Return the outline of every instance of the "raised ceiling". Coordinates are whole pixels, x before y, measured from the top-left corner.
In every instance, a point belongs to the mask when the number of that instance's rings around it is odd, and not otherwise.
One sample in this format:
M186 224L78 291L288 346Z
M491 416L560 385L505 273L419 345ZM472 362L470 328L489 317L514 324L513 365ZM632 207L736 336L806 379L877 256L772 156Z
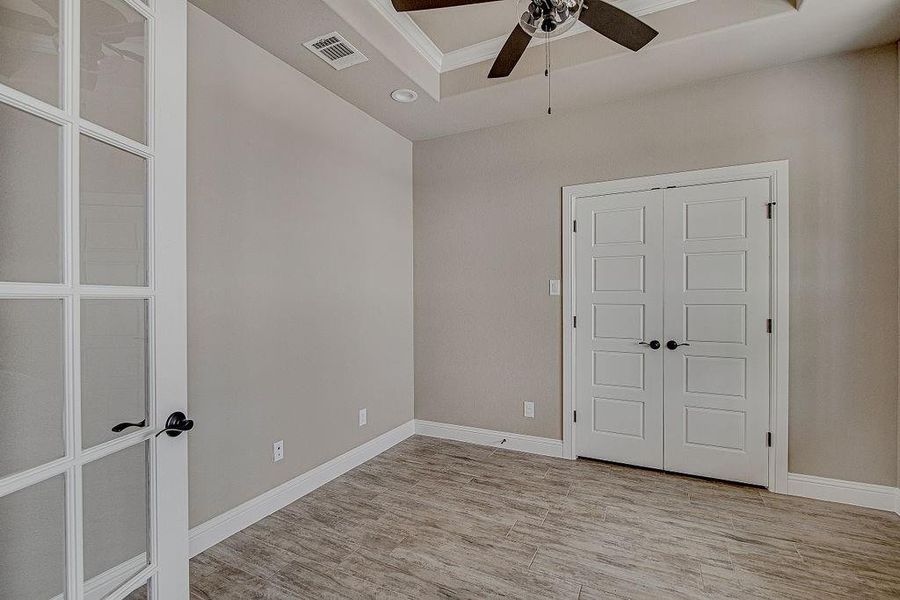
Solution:
M418 28L444 53L457 51L496 37L506 37L519 16L519 8L520 0L499 0L486 4L421 11L407 13ZM689 3L694 0L610 0L636 15L644 15L665 10ZM795 0L782 0L795 7ZM377 0L386 5L390 4L390 0ZM751 1L744 4L752 5Z
M480 5L456 7L409 13L409 16L431 41L444 53L461 49L500 36L507 36L512 28L510 24L517 21L517 0L503 0Z
M373 5L438 72L444 73L493 60L517 24L519 16L519 4L517 0L497 0L483 4L401 13L394 11L391 0L366 0ZM761 6L768 13L789 9L790 0L758 0L734 2L721 0L725 6L718 9L719 14L732 13L731 22L739 22L749 14L758 13ZM693 3L697 0L608 0L633 15L644 17L665 11L669 14L676 8ZM678 11L695 21L697 28L702 29L709 23L705 15L699 15L694 11ZM585 25L577 23L575 27L553 43L557 46L563 39L590 31ZM532 46L540 45L543 40L537 39L532 42ZM330 3L339 4L341 0L325 0ZM614 48L625 51L614 44L609 44ZM666 26L665 19L660 24ZM590 55L583 60L590 60Z
M486 76L496 51L489 48L508 35L515 23L515 0L503 0L483 6L443 9L398 15L386 0L195 0L191 2L409 139L420 140L545 115L548 89L543 74L543 48L529 48L510 79L488 81ZM806 0L798 10L795 0L613 0L661 31L660 37L639 53L632 54L589 30L554 42L554 114L616 99L766 67L893 42L900 38L900 2L896 0ZM333 70L301 46L304 41L337 30L369 57L369 62L340 71ZM404 106L390 100L391 90L406 86L420 92L418 102Z

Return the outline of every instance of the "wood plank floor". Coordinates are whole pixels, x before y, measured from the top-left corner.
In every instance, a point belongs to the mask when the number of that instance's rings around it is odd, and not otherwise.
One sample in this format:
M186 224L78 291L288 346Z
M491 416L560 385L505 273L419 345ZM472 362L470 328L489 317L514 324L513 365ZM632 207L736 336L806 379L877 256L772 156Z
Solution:
M827 599L900 598L900 516L889 513L772 494L758 489L589 461L569 461L415 436L191 560L191 600L376 598L393 599L466 598L602 599L789 598Z

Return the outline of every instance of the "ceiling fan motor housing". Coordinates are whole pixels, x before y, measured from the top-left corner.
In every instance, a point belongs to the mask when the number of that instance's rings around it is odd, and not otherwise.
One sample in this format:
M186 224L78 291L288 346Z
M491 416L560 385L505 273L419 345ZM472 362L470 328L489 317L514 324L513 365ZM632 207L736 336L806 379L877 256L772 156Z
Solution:
M532 36L549 37L555 37L561 35L570 29L577 22L583 6L583 0L518 0L521 13L520 24L524 30Z

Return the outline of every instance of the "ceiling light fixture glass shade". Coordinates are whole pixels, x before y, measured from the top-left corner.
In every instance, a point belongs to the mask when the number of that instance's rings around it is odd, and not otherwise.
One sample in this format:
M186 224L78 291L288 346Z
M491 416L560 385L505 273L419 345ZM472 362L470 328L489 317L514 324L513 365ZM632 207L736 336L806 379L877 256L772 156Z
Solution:
M583 6L583 0L519 0L518 7L520 16L520 26L533 37L544 38L552 38L560 36L573 27L578 20Z
M416 101L418 97L418 93L413 90L409 89L396 89L391 94L392 99L400 103L410 103Z

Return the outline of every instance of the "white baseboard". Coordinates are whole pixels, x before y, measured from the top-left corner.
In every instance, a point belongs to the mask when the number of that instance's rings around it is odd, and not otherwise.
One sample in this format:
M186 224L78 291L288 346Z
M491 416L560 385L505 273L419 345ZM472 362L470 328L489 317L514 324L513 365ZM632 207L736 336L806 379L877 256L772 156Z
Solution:
M457 425L419 420L415 420L415 433L420 435L490 446L553 457L563 457L563 442L559 440Z
M839 480L792 473L788 475L788 494L810 498L900 513L900 489L894 487Z
M193 557L225 539L284 507L343 474L387 450L387 449L415 434L415 422L411 420L396 428L329 461L271 490L191 529L189 533L190 556Z

